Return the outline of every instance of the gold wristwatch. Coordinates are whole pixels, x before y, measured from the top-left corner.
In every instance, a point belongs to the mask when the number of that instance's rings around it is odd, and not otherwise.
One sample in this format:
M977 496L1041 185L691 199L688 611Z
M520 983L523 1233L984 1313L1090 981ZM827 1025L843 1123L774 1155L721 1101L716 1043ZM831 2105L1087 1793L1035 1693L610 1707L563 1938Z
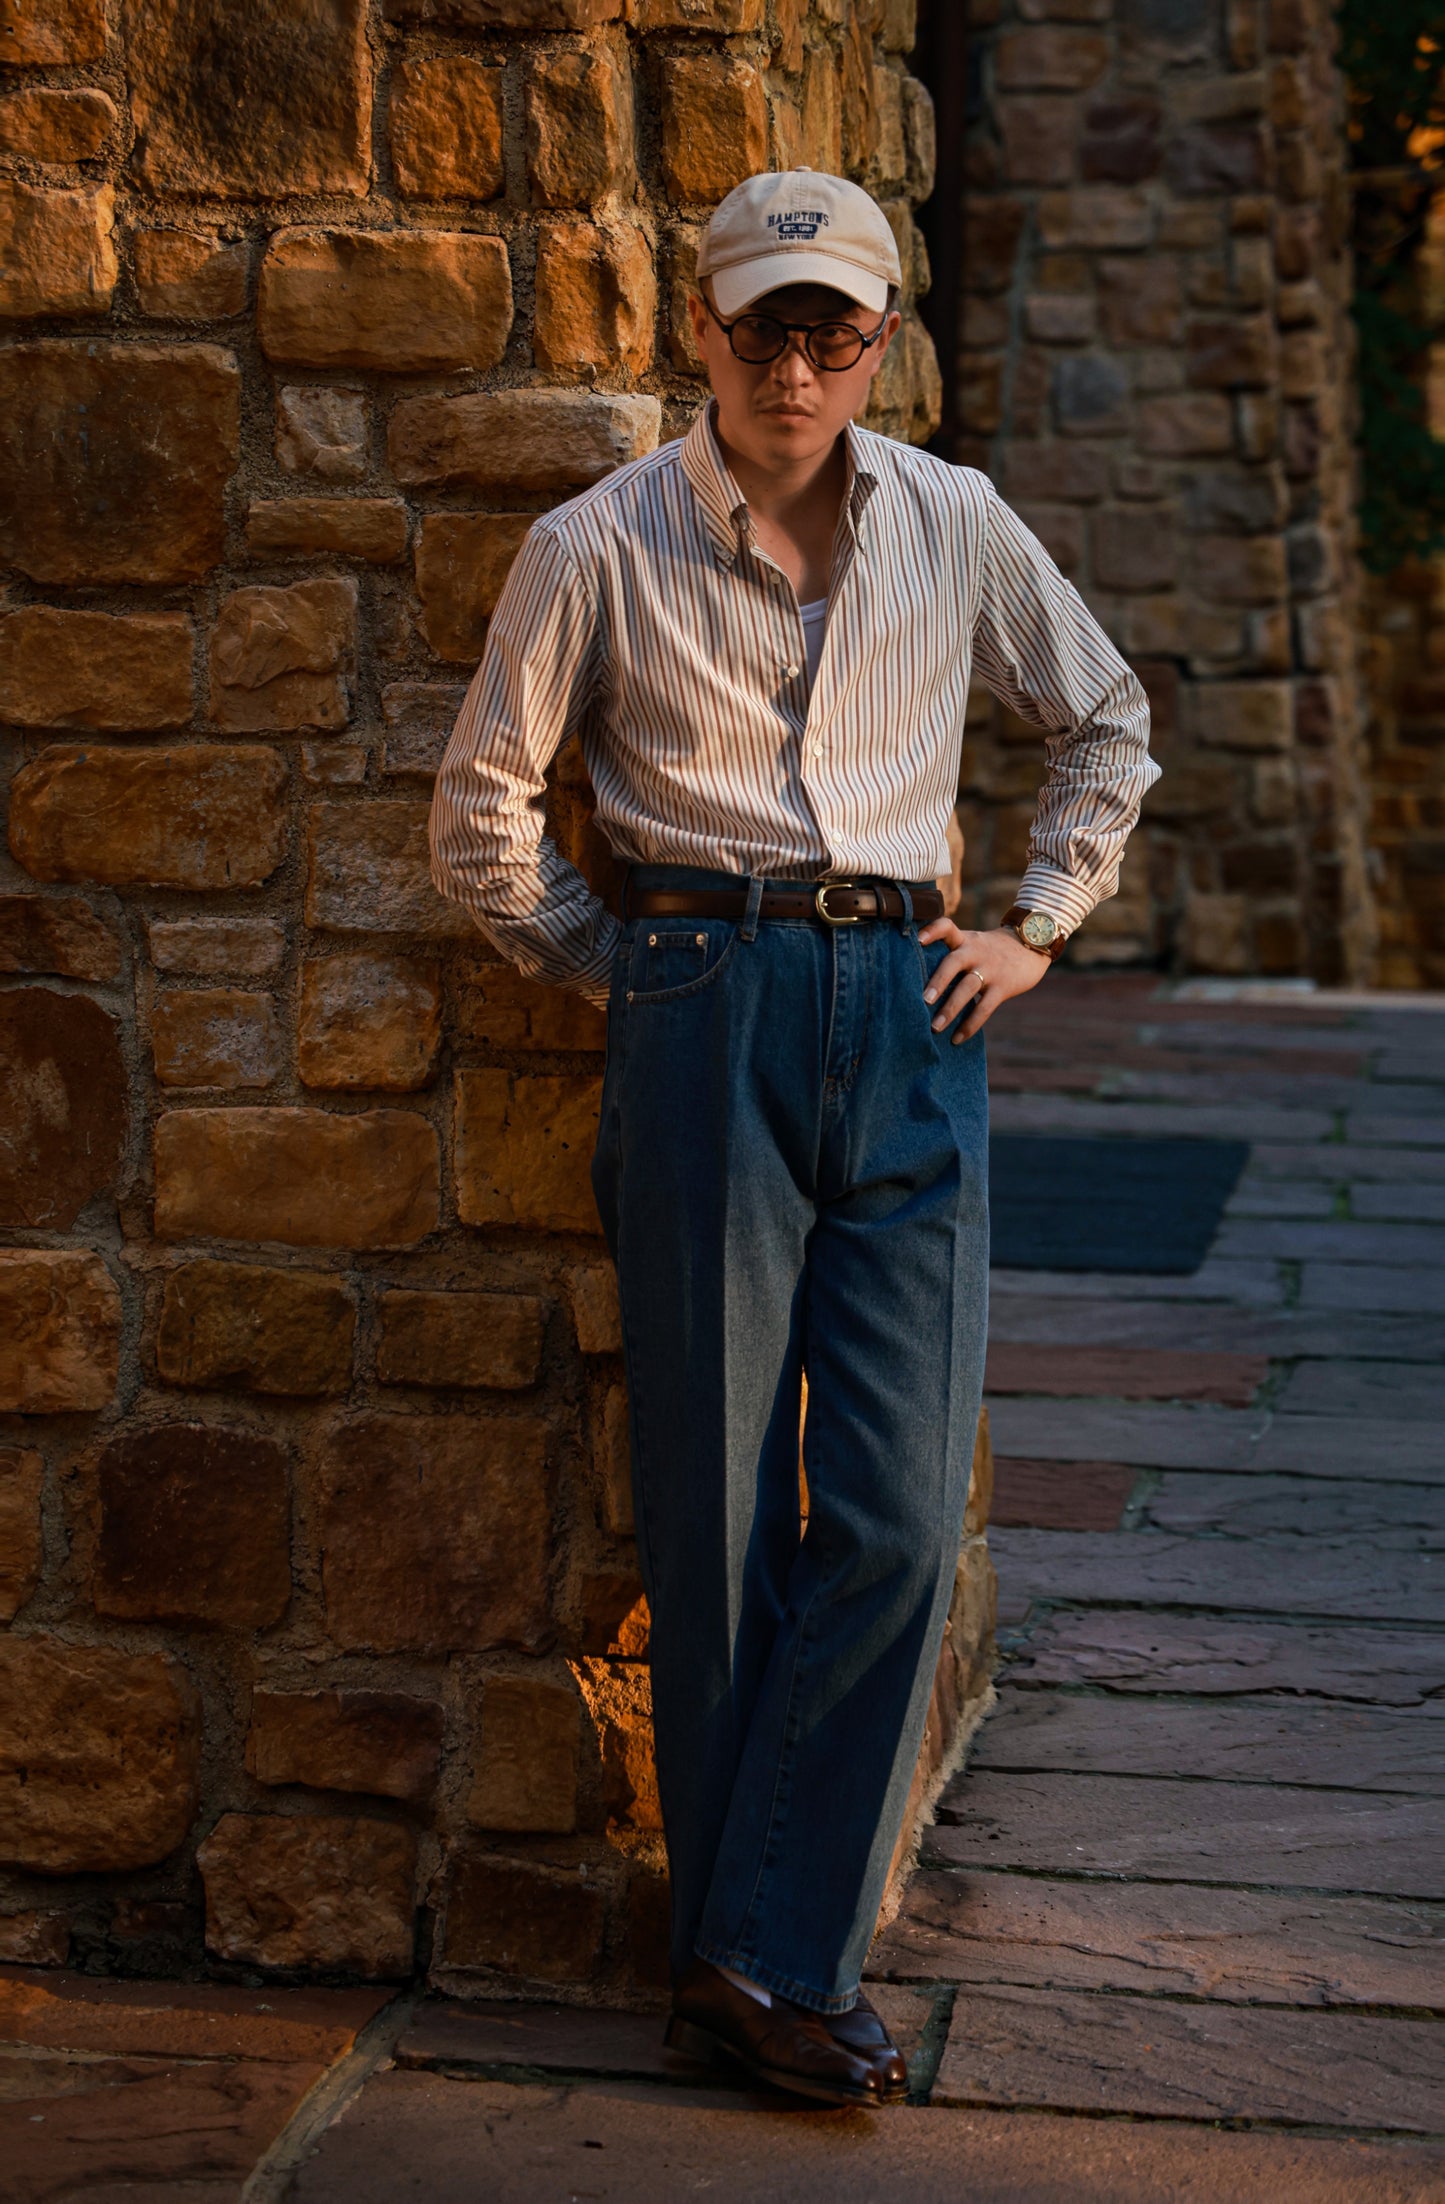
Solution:
M1015 905L1003 917L1001 924L1011 930L1026 947L1053 962L1060 956L1070 937L1052 916L1046 912Z

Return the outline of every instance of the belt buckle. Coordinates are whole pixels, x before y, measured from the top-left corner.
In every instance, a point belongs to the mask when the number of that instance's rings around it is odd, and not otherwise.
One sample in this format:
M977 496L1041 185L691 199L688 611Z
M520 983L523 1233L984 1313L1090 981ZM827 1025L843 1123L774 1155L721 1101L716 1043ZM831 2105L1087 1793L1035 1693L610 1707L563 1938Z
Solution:
M860 924L862 914L842 915L832 914L827 907L827 895L834 890L850 889L856 891L864 884L849 880L834 880L819 884L815 892L815 909L820 919L827 925L834 928Z

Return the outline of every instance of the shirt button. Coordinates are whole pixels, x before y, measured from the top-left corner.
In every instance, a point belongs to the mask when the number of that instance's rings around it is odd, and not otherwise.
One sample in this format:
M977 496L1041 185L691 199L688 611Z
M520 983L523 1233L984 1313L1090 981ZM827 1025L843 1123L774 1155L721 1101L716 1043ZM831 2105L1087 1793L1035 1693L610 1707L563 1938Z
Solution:
M798 676L800 669L797 663L787 663L783 670L786 677L792 679Z

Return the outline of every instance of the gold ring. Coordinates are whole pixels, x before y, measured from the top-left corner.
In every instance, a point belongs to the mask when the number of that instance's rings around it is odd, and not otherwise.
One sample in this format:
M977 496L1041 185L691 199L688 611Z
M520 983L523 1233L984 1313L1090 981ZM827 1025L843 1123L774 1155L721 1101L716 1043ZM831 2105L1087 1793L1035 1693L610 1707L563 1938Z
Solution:
M971 975L978 979L981 987L988 984L983 974L976 968L972 968Z

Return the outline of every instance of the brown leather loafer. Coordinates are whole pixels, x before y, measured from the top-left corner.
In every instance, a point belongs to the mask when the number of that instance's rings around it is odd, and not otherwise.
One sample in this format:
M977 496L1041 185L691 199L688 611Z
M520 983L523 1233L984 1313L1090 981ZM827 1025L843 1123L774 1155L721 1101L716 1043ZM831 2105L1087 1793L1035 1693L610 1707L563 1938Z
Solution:
M663 2038L668 2047L706 2061L720 2054L739 2064L755 2080L829 2104L876 2107L886 2102L882 2077L872 2062L855 2054L834 2038L820 2017L775 1997L768 2007L739 1989L707 1962L695 1959L675 1983L672 2015Z
M865 1994L860 1990L855 2006L847 2013L821 2015L824 2025L835 2040L869 2062L880 2073L883 2103L897 2103L907 2098L909 2083L906 2062L889 2035L881 2018Z

